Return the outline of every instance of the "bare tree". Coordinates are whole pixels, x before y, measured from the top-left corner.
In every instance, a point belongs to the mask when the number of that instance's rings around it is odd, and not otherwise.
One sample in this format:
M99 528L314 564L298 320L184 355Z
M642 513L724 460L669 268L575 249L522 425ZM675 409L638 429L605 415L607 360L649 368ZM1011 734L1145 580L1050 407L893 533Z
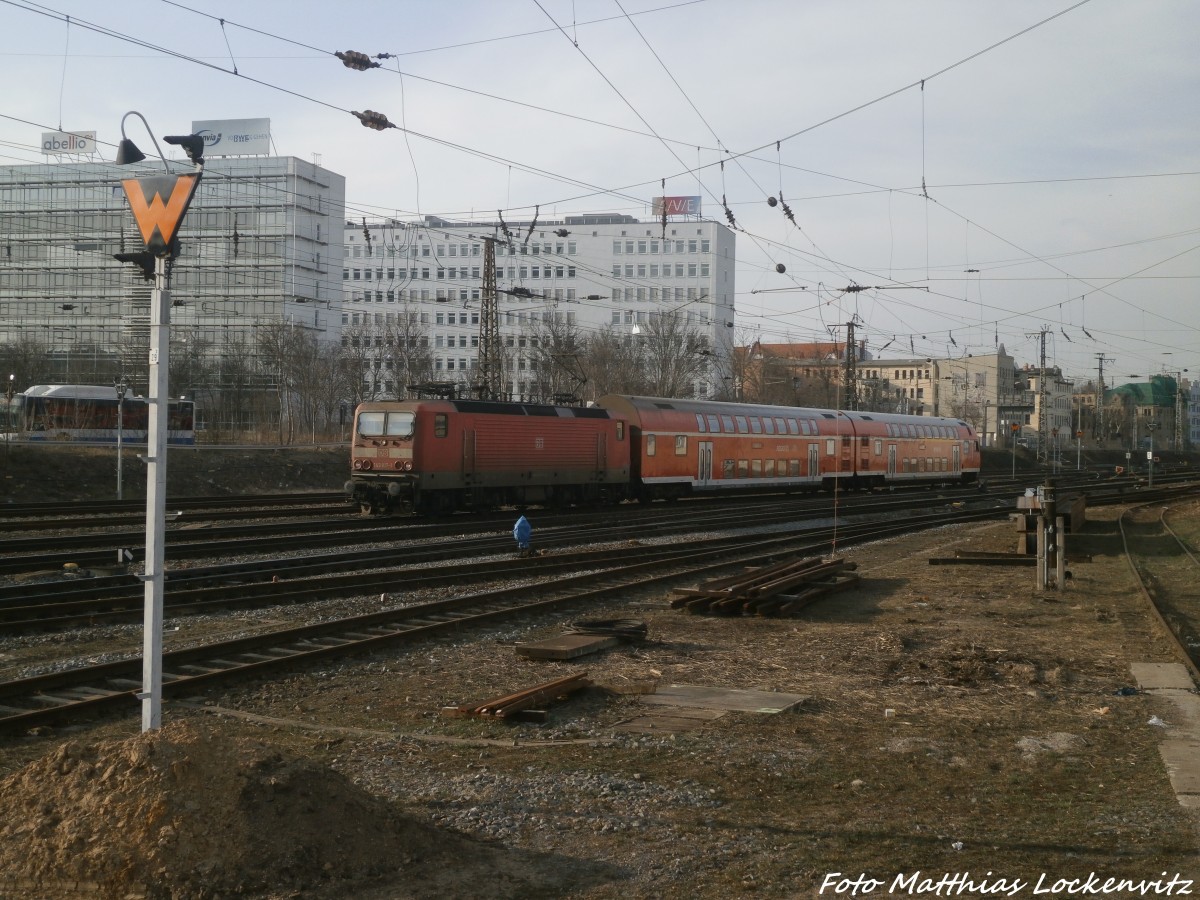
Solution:
M686 327L682 316L671 311L658 314L651 313L648 324L638 336L642 346L650 392L656 396L677 398L692 397L695 392L694 384L708 375L711 348L707 337L695 328Z
M396 316L395 321L387 324L383 335L384 351L384 368L394 385L393 395L398 398L406 396L408 385L429 382L433 376L433 355L429 345L428 329L420 323L420 313L407 302L404 307Z
M583 338L578 326L567 324L561 314L553 312L527 327L526 334L529 340L528 356L535 396L542 401L569 403L579 402L582 398L587 378L582 366Z
M607 394L643 394L647 392L648 386L643 370L640 346L636 344L630 334L608 327L593 334L585 345L581 359L581 368L587 379L583 398L592 402Z
M302 426L301 411L298 405L298 387L305 380L304 366L311 363L315 338L303 328L297 328L292 323L272 322L258 324L255 331L258 363L265 379L275 385L279 412L278 435L280 443L293 443L298 427Z
M0 373L4 382L3 390L7 390L10 380L14 387L14 391L19 392L34 384L46 383L49 371L46 364L48 349L45 343L31 337L22 337L20 340L0 345L0 366L4 367Z

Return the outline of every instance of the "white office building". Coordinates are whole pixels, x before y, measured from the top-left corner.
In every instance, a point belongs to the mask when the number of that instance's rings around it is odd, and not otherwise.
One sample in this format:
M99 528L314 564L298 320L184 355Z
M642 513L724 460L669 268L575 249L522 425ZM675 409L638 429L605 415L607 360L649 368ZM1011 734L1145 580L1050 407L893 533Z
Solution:
M506 351L505 392L513 399L527 398L533 389L521 353L528 327L553 322L586 336L609 328L634 337L660 316L672 315L680 326L704 338L714 361L711 371L690 385L694 396L709 397L716 393L722 359L727 358L733 335L735 246L733 231L718 223L689 219L642 221L626 215L582 215L547 221L462 223L429 216L422 221L346 222L341 325L351 334L389 327L408 310L414 312L432 358L433 378L450 382L468 380L479 358L479 330L484 278L485 240L494 239L499 332ZM390 375L386 359L365 376L364 395L385 397L401 395L405 387Z

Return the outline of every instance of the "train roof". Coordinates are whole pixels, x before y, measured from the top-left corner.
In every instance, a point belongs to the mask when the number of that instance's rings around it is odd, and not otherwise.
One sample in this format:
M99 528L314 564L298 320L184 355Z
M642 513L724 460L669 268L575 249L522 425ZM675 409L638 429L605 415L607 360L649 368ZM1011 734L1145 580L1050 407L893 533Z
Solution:
M49 384L30 386L20 393L28 398L39 397L92 400L117 400L116 388L111 385L83 385Z
M833 418L839 415L852 420L875 421L891 424L911 424L917 422L928 424L952 424L970 428L969 424L957 418L947 417L917 416L883 412L866 412L799 407L780 406L724 401L676 399L628 395L607 395L597 401L598 405L628 414L644 411L652 412L671 411L712 414L772 416L814 418Z
M568 418L606 419L615 418L610 411L597 406L581 407L500 401L462 400L436 400L379 401L368 401L359 405L358 410L371 411L423 407L429 409L479 414Z

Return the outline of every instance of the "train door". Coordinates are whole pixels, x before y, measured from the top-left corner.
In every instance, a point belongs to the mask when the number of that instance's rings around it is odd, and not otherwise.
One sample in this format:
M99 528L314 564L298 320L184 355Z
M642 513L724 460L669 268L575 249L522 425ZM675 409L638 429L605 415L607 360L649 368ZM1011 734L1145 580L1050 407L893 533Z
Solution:
M713 468L712 457L714 444L710 441L699 441L698 446L698 466L696 480L697 486L702 487L708 486L712 479Z
M814 443L808 445L808 475L812 480L820 480L819 457L819 445Z
M472 485L476 467L476 430L471 427L465 427L462 432L463 448L462 457L462 473L464 485Z
M596 470L602 481L607 468L607 443L605 434L601 433L597 435L597 453Z
M897 448L895 444L888 444L887 471L887 476L889 480L893 480L896 474L897 456Z
M952 471L955 476L961 475L961 447L960 443L956 442L952 445Z

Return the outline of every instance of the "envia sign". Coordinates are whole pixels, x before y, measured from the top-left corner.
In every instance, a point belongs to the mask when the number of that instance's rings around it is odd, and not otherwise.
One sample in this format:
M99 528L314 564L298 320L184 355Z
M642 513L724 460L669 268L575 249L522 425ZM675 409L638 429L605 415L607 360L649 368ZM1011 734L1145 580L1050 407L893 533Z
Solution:
M91 154L96 152L96 131L78 131L74 132L42 132L42 153L48 155L79 154Z
M653 215L658 216L690 215L697 216L701 215L701 196L673 196L669 197L653 197Z
M270 118L257 119L213 120L193 121L191 131L205 139L205 156L270 155Z

